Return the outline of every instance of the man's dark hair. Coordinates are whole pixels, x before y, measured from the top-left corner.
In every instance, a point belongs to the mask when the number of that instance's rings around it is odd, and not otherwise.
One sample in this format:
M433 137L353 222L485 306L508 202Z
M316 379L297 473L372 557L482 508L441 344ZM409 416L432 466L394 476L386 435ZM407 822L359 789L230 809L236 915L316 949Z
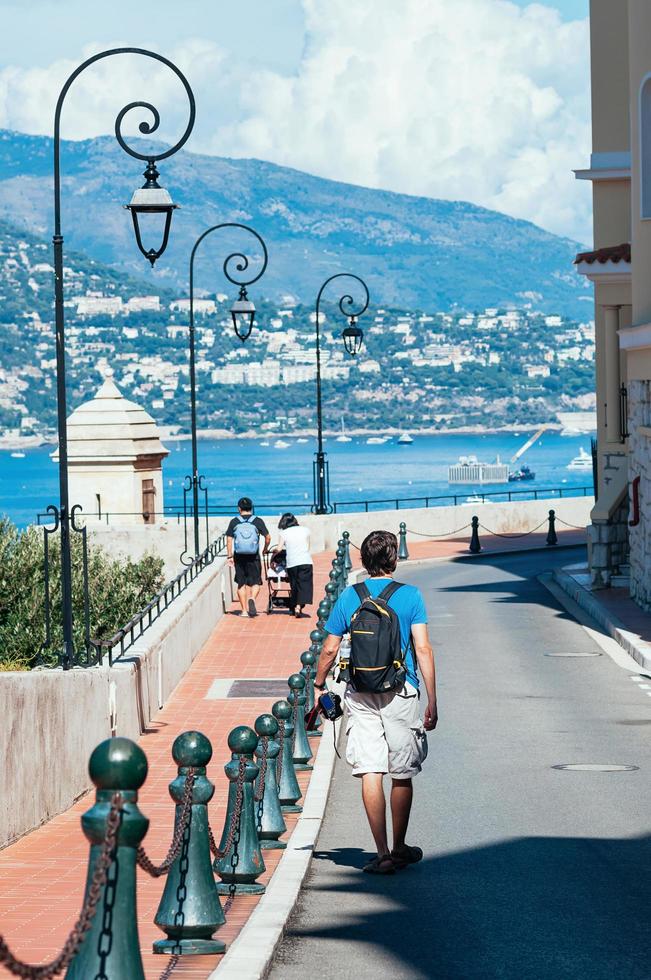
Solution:
M290 527L297 526L299 522L295 516L291 512L287 512L282 515L279 521L278 528L282 531Z
M238 510L245 513L253 512L253 503L250 497L241 497L238 502Z
M385 574L392 574L395 570L397 565L398 543L396 535L387 531L372 531L363 541L360 549L362 564L371 577L375 577Z

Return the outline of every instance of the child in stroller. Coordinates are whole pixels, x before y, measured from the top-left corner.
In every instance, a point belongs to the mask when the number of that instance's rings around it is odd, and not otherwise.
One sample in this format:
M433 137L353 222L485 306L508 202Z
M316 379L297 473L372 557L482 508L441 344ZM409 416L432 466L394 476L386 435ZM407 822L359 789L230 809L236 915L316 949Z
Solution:
M286 554L285 549L268 554L264 553L265 568L269 594L267 611L269 615L276 608L289 608L290 596L290 587L286 569Z

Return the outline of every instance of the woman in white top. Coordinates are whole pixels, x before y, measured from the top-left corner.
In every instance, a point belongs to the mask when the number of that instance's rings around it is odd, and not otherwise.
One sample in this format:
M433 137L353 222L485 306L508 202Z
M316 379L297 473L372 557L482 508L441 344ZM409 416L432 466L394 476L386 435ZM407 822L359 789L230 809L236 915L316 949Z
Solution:
M310 533L308 528L299 525L295 516L291 513L284 513L281 518L278 527L280 532L277 551L286 550L286 565L290 586L290 615L294 615L299 619L302 615L304 606L312 604L313 600L313 563L310 551Z

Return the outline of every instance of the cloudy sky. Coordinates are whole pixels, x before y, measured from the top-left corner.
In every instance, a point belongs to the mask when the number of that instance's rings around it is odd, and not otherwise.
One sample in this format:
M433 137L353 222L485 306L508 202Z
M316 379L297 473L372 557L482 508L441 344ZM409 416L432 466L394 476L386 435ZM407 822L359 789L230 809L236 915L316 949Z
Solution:
M168 56L186 72L197 97L197 125L187 149L229 156L254 156L330 178L419 195L467 200L536 222L551 231L590 242L590 188L573 180L572 168L586 165L590 149L589 100L588 0L360 0L249 0L245 6L225 0L161 0L153 6L126 0L91 6L84 0L0 0L0 126L32 133L51 133L53 108L60 85L80 60L99 49L120 45L149 47ZM113 117L123 104L143 98L159 106L163 120L161 135L172 137L182 129L183 96L171 77L154 72L143 59L124 57L95 67L75 83L66 106L62 134L75 139L112 131Z

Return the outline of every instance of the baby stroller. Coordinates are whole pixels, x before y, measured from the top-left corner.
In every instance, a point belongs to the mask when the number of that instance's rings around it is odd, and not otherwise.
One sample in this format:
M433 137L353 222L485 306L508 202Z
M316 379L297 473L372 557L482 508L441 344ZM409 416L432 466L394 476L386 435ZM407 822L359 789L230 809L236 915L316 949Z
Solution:
M264 553L263 557L268 588L268 597L267 614L271 614L274 609L290 608L290 587L285 565L286 557L285 551L281 551L274 554Z

